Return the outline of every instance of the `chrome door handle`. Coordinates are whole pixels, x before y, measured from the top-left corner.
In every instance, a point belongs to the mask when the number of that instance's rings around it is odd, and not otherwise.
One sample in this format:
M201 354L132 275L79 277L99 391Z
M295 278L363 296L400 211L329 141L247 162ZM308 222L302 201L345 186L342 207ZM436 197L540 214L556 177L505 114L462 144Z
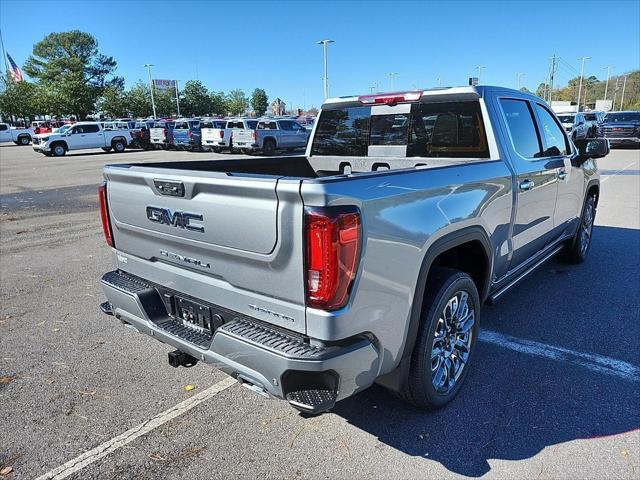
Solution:
M527 191L532 189L535 185L536 184L532 181L528 179L524 180L519 184L519 186L520 190Z
M559 170L557 174L557 178L560 180L564 180L567 176L567 172L564 170Z

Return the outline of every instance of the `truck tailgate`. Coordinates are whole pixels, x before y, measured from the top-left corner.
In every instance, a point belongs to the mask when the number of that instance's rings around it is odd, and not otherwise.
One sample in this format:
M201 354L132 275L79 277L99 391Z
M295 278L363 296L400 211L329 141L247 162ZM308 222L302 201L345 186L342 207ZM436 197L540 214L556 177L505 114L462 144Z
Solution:
M124 270L170 288L190 286L193 291L185 292L209 302L300 332L305 332L302 236L303 209L298 180L281 180L275 177L230 175L226 173L138 166L107 166L105 170L110 213L116 250L130 256L124 265L118 264ZM172 195L175 187L179 195Z
M233 140L234 144L238 144L242 143L248 145L252 144L254 141L253 135L255 131L250 129L234 129L233 134Z

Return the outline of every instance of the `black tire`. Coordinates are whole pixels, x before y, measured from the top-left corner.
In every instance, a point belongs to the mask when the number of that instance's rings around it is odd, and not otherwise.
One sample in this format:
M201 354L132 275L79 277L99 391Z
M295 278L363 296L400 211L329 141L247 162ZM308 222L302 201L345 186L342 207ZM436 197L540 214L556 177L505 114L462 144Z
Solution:
M213 149L211 147L207 146L202 146L201 149L203 152L209 152Z
M51 146L51 152L52 156L59 157L61 157L65 155L67 150L63 143L56 143Z
M596 199L594 195L589 195L586 199L583 208L578 229L574 237L567 245L561 258L570 263L579 264L586 260L591 245L593 226L595 221L596 211Z
M124 141L122 140L113 140L111 146L112 148L115 153L122 153L126 150L126 145Z
M222 148L220 147L212 147L212 151L215 153L220 154L222 152Z
M109 152L111 151L111 147L102 147L101 149L105 152Z
M18 137L18 141L17 143L22 146L30 145L28 144L31 142L31 138L30 137L25 135L26 136L20 136Z
M274 140L270 139L266 139L263 144L263 147L262 151L264 155L271 156L275 154L276 152L276 144Z
M456 396L464 382L474 355L475 345L478 336L480 316L480 300L476 285L468 274L453 269L434 267L426 287L426 294L419 329L411 359L407 383L399 394L400 398L418 408L430 410L440 408L449 403ZM462 340L467 351L457 350L451 342L451 337ZM447 307L452 314L448 326L446 319ZM440 342L436 342L436 330L442 333ZM456 321L457 315L462 315L463 325ZM455 378L452 385L448 380L452 373ZM443 379L443 385L439 388L434 385ZM466 299L467 310L465 315L464 299ZM434 357L437 347L441 352ZM453 372L447 366L452 364ZM434 370L434 360L437 366Z
M252 155L253 151L252 149L246 148L242 148L240 152L246 155Z

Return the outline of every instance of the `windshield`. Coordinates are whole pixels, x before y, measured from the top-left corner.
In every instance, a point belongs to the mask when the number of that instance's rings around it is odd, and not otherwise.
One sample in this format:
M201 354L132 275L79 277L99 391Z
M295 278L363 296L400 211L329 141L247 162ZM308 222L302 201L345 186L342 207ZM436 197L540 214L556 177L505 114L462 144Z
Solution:
M575 120L575 116L573 115L558 115L558 119L559 119L561 123L566 123L573 124Z
M609 123L620 122L640 122L640 112L619 112L615 113L611 113L607 114L605 118L605 122L611 122Z
M341 107L325 110L320 115L312 148L312 155L367 156L370 146L406 145L406 157L415 157L488 158L489 152L479 102L475 101L460 102L418 103L411 105L410 113L394 114L372 114L372 106Z
M70 127L71 129L71 125L63 125L55 130L56 133L62 133L66 132Z

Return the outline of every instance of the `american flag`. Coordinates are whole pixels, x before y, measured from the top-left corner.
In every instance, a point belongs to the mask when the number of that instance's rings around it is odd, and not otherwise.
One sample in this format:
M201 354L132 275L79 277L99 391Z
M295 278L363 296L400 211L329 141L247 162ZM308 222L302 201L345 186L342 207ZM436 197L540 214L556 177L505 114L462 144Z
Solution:
M23 76L19 68L15 62L9 54L7 52L7 57L9 64L10 70L9 72L12 78L15 82L19 82L24 80Z

